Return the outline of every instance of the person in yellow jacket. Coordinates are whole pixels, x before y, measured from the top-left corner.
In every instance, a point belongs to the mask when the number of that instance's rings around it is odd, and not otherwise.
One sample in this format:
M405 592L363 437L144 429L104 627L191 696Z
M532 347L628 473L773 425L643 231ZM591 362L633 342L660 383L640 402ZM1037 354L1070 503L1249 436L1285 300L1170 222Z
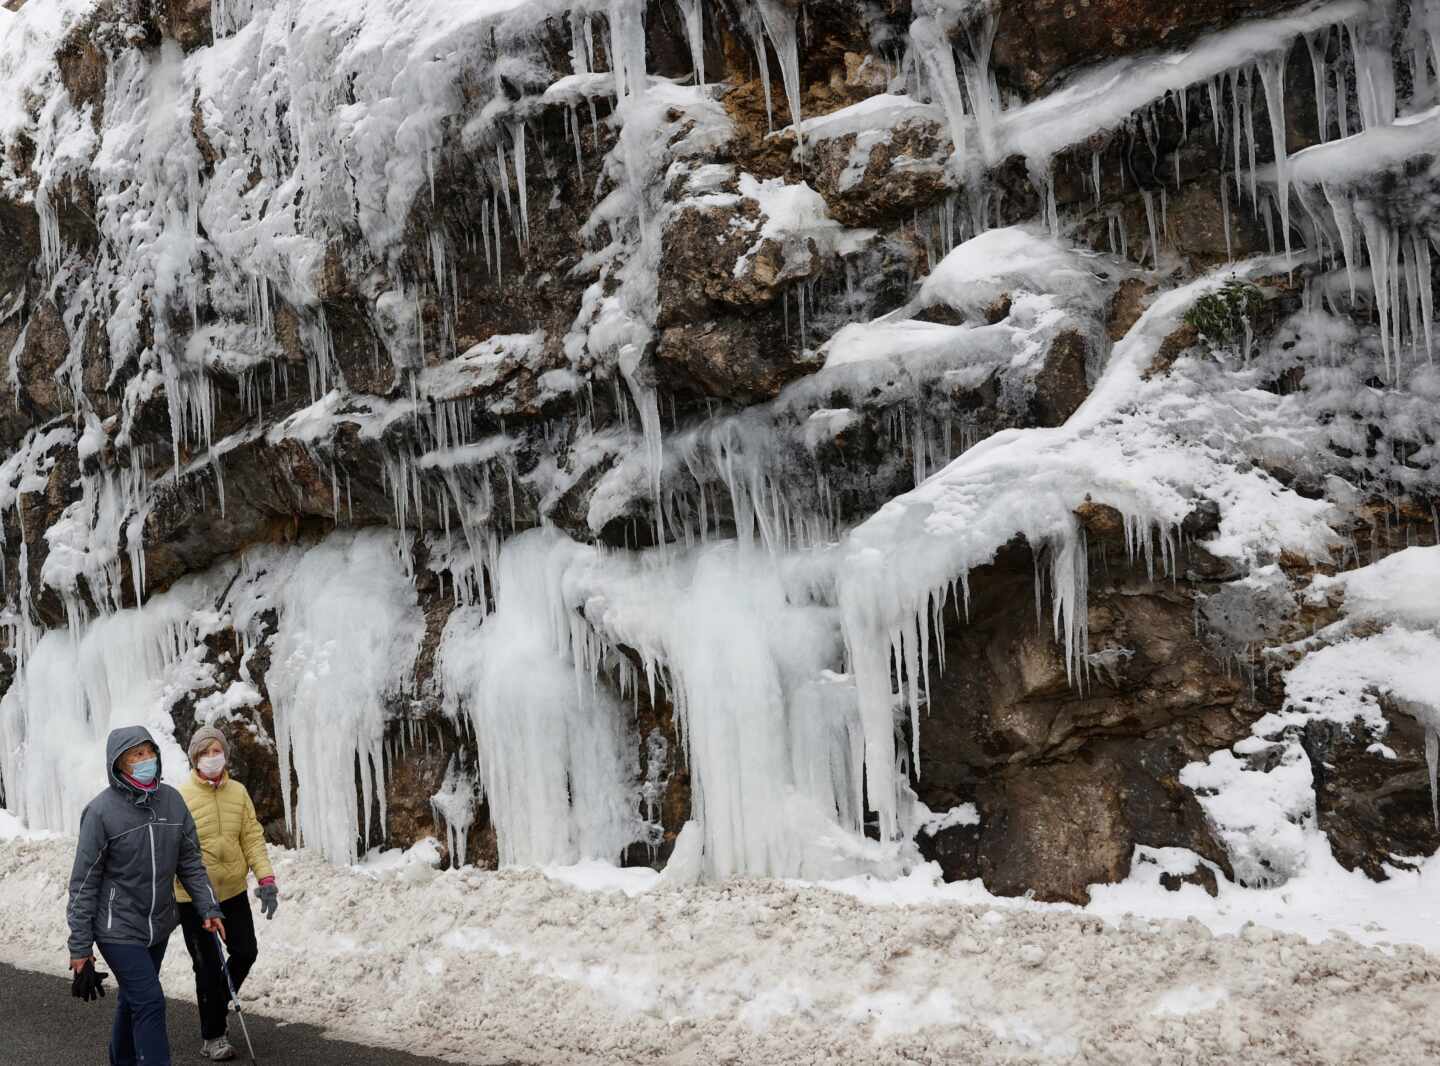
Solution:
M260 884L255 893L268 920L273 917L278 906L278 890L265 847L264 835L247 789L228 775L228 741L218 729L207 725L194 731L188 750L192 772L179 789L195 821L205 868L220 904L227 932L229 978L237 993L259 954L247 892L249 874L253 873ZM230 1060L236 1055L227 1037L227 1018L230 996L216 939L203 928L203 917L179 884L175 887L181 925L194 968L202 1041L201 1056L213 1060Z

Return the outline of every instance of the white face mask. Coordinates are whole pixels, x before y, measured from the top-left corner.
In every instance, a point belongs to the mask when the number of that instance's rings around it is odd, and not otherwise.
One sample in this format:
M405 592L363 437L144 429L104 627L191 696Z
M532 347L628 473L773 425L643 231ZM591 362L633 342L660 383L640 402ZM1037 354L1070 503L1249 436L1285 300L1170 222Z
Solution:
M217 754L201 757L197 763L197 768L203 776L213 778L218 777L225 767L226 761L224 754Z

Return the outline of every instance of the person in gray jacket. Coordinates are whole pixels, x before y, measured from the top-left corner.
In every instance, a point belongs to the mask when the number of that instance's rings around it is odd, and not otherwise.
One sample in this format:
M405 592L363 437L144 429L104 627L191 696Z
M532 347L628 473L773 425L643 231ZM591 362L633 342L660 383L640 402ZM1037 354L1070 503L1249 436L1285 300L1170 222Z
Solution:
M74 973L93 972L92 948L97 947L116 978L119 988L109 1051L110 1066L171 1066L164 997L158 976L168 941L178 922L173 883L177 876L204 917L204 929L224 937L222 912L206 874L193 818L179 791L161 783L159 750L147 729L136 726L112 730L107 742L108 787L89 803L82 814L77 851L69 887L69 959Z

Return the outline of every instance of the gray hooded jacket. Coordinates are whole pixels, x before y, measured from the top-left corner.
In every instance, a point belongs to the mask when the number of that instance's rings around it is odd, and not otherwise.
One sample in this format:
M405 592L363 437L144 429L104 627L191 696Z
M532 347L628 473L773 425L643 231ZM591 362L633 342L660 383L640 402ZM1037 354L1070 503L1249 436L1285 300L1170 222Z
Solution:
M204 918L223 916L207 876L193 818L179 791L162 783L151 793L137 789L120 776L116 762L124 751L154 738L141 726L112 730L106 743L109 786L89 803L82 814L77 852L70 881L67 917L70 933L68 948L71 959L89 957L95 941L152 946L167 941L178 922L173 883L177 875Z

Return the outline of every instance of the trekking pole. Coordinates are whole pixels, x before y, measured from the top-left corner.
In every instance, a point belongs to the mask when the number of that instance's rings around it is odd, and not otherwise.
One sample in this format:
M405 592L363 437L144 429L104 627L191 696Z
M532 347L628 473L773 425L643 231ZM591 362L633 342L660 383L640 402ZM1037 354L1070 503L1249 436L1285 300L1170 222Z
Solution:
M223 943L218 934L212 931L212 935L216 941L222 968L233 1006L239 1018L252 1063L257 1061L246 1022L244 1012L236 993L234 985L231 979Z

